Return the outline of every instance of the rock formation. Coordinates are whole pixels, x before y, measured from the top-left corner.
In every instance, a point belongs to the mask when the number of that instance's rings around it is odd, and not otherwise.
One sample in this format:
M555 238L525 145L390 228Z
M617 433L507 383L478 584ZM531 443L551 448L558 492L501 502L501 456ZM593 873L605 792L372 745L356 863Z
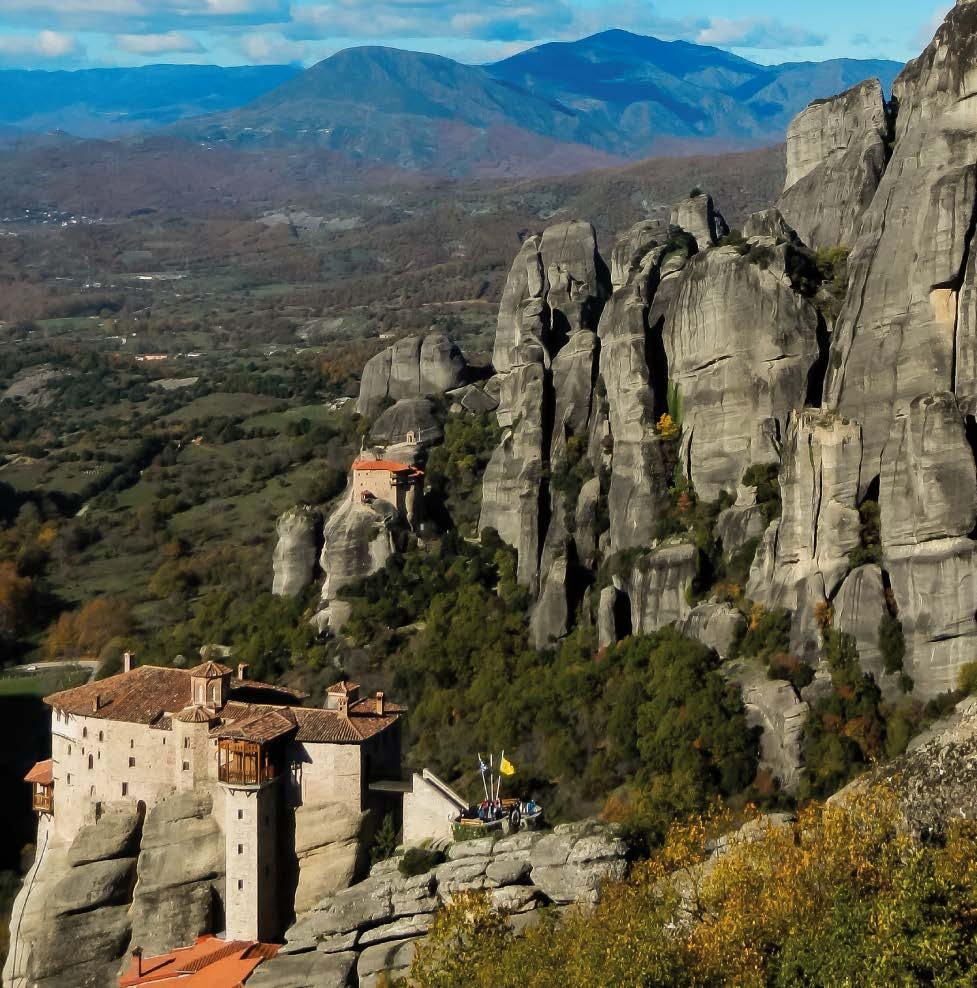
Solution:
M467 366L459 349L446 335L434 332L424 337L410 336L400 340L371 359L363 369L357 411L371 419L391 400L443 394L464 384Z
M131 944L139 944L152 954L190 943L198 934L213 931L213 901L223 895L224 843L210 810L210 794L193 792L177 793L161 801L144 818L131 804L106 806L98 820L82 828L69 846L49 840L46 826L38 834L37 855L14 904L11 920L11 947L3 972L3 983L11 988L108 988L117 984L119 966Z
M336 985L356 985L360 988L375 988L383 978L392 979L406 975L416 943L430 930L436 910L458 892L472 890L487 891L494 905L511 913L517 925L538 918L538 910L547 904L596 903L603 883L623 878L626 872L626 844L607 828L588 822L559 826L550 834L523 832L495 840L488 838L450 845L445 862L420 875L404 878L398 870L399 857L375 865L365 881L323 899L299 915L287 934L282 954L264 965L249 983L264 988L332 988Z
M697 192L676 205L671 212L670 225L683 230L694 237L700 250L713 246L728 233L729 229L721 213L716 209L712 196L703 192Z
M854 244L862 216L872 200L886 165L889 119L881 84L876 80L869 80L831 99L817 101L796 117L789 127L787 138L787 174L785 188L778 205L784 217L805 243L814 248Z
M290 597L298 595L314 581L320 548L319 541L322 519L318 511L308 506L301 506L289 510L280 517L277 524L278 539L274 553L272 593L277 596Z

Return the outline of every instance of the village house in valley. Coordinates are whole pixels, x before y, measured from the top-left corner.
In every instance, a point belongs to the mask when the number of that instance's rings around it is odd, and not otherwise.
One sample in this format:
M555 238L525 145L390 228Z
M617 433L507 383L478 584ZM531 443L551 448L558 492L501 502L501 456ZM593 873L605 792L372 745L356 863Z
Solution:
M166 795L182 790L207 788L213 795L213 812L224 835L226 861L224 914L227 940L252 941L275 940L288 920L291 904L284 901L277 882L288 862L289 814L305 804L342 803L355 813L380 806L384 793L370 784L400 777L402 708L387 701L382 693L362 697L358 685L342 681L329 689L324 707L302 707L303 694L248 679L246 665L235 670L209 660L190 670L134 665L127 655L122 674L52 695L44 700L52 709L52 758L36 765L25 779L33 786L33 805L38 814L38 847L48 839L69 843L82 827L97 820L107 804L128 803L150 809Z

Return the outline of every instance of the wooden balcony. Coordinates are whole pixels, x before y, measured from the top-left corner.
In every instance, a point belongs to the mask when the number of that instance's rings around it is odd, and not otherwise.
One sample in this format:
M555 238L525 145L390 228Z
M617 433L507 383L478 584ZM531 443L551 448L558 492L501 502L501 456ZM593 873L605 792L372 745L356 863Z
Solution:
M53 814L53 786L48 786L35 784L33 789L32 798L32 804L33 810L39 813Z
M221 783L236 786L260 786L275 779L277 772L266 747L258 743L234 740L221 739L218 748L218 778Z

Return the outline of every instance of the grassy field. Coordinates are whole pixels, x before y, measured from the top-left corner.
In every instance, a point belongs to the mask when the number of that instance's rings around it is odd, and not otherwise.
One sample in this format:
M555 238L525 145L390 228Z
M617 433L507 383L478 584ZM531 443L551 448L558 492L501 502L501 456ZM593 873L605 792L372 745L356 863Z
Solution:
M89 670L81 667L61 667L54 669L45 669L43 664L38 664L36 673L20 673L0 674L0 697L8 698L17 697L42 697L83 684L89 680Z

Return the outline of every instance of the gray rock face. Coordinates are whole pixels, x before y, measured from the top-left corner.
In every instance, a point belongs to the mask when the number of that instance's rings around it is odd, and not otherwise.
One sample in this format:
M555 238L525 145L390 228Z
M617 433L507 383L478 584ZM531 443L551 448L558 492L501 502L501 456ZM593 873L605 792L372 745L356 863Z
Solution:
M278 540L274 551L273 564L274 574L272 592L275 596L290 597L298 595L314 581L319 550L319 534L323 520L318 511L308 506L291 508L283 514L277 524Z
M860 521L857 502L861 462L861 436L859 426L824 412L807 411L791 419L784 444L779 481L782 501L782 517L765 532L756 555L747 586L747 595L769 607L784 607L794 612L792 650L806 658L815 659L819 644L813 609L819 601L832 597L849 570L848 553L860 544Z
M356 954L348 952L326 954L313 952L297 955L278 955L273 961L262 964L248 980L248 988L352 988L356 984L355 975Z
M794 241L798 236L796 231L789 225L780 211L774 208L761 211L750 215L743 225L742 234L748 240L756 238L770 238L776 241Z
M760 767L767 770L778 781L785 792L794 793L800 783L803 764L802 747L803 727L809 712L809 705L799 698L790 682L769 679L762 667L750 662L739 662L727 673L740 687L750 727L760 727Z
M222 895L225 857L223 836L212 812L212 798L209 793L195 790L168 795L147 813L138 863L138 881L130 910L133 942L142 946L148 955L160 953L193 942L195 937L212 929L212 909L215 890Z
M726 660L733 643L745 626L745 618L737 609L727 604L705 603L693 608L679 628L682 634L695 639L715 651L721 659Z
M131 805L108 805L96 823L82 827L69 847L50 840L45 824L39 832L37 859L13 907L11 947L3 973L4 984L16 988L108 988L117 984L118 969L131 943L140 943L150 955L192 942L197 935L211 930L213 897L222 893L224 851L222 835L210 814L210 795L187 792L167 797L143 818Z
M603 884L623 878L626 871L626 846L611 829L592 822L559 826L550 834L522 831L508 836L453 843L447 849L447 860L425 874L404 878L398 870L398 858L376 864L366 880L317 902L312 909L299 913L297 921L287 932L282 955L263 965L261 985L290 987L295 983L320 988L347 982L325 980L333 975L327 959L334 957L353 958L359 986L380 984L384 975L390 980L406 976L416 944L430 931L437 910L462 891L485 891L497 908L518 917L517 930L532 922L528 915L544 905L577 902L592 904L598 901Z
M671 212L670 225L679 227L689 233L695 238L700 251L714 245L729 232L726 222L715 206L712 196L705 193L686 199L677 204Z
M817 313L808 302L796 294L774 266L784 269L786 246L769 248L771 260L766 265L741 254L734 248L720 248L693 257L670 304L665 322L664 343L672 385L681 396L684 460L697 492L705 500L714 500L722 489L735 491L749 465L778 460L777 441L791 412L804 407L809 372L817 357Z
M895 684L888 684L882 656L878 646L879 626L887 610L885 590L881 568L875 565L866 565L853 570L844 581L833 603L835 625L855 637L861 668L872 676L888 693Z
M370 440L385 447L404 446L412 446L420 449L435 445L443 440L443 428L434 413L434 406L427 398L403 398L382 412L373 424L370 433Z
M952 393L919 396L905 409L896 414L883 454L879 501L883 544L887 547L916 545L936 539L966 535L973 531L977 517L977 470L957 403Z
M432 333L424 337L410 336L398 341L391 347L378 354L367 363L362 374L357 410L362 416L373 417L380 411L385 402L405 398L439 395L463 385L467 369L467 365L459 349L448 337L440 333Z
M747 543L762 536L767 525L761 508L757 503L757 488L737 485L737 498L735 504L721 512L717 519L716 532L722 543L725 552L732 554L744 547Z
M299 866L299 878L295 893L294 906L296 913L308 911L322 898L347 888L365 870L364 839L370 820L370 813L353 813L347 805L337 804L303 805L295 810L295 849Z
M598 320L609 291L609 274L597 251L596 237L591 224L572 222L548 228L542 236L526 239L509 275L501 303L493 359L499 378L498 420L505 433L485 472L479 529L495 528L504 540L518 550L518 578L538 596L540 589L540 560L548 539L549 519L562 510L565 518L576 505L557 505L542 481L547 467L556 474L565 467L572 443L586 443L589 433L596 362ZM549 551L555 559L560 553L559 534L554 532ZM555 626L552 606L542 619L549 629ZM550 591L551 601L558 601L562 589L557 586Z
M863 215L873 198L886 165L886 145L889 127L882 88L878 80L868 80L834 98L815 102L792 121L787 134L787 175L785 189L778 204L784 217L805 243L814 248L854 243Z
M920 395L953 390L959 401L977 392L974 322L971 317L977 262L969 240L977 194L972 167L977 153L977 123L972 96L977 95L977 6L965 4L954 7L924 53L906 67L893 86L899 109L891 158L876 194L866 213L849 262L850 290L832 340L825 397L842 415L857 420L864 430L866 477L875 475L894 415Z
M689 543L664 547L638 560L633 569L622 577L630 601L633 629L636 634L650 634L673 622L683 622L688 616L691 609L686 598L686 591L695 574L695 547Z

